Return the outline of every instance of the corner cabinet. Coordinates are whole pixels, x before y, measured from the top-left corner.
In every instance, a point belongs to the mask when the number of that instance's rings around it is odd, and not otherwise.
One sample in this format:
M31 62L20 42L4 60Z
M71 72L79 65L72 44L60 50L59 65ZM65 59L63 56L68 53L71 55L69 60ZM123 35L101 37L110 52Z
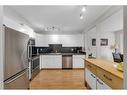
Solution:
M84 61L85 55L73 55L73 68L84 68Z
M58 69L56 68L62 69L62 55L41 55L40 62L40 69Z

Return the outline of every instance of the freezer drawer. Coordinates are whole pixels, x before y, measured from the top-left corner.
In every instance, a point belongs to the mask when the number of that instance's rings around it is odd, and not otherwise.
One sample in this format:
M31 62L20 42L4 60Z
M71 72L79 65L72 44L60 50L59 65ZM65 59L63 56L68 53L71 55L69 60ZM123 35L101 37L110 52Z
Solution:
M29 87L28 75L26 74L28 74L28 70L26 70L17 75L9 79L4 82L4 89L28 89Z

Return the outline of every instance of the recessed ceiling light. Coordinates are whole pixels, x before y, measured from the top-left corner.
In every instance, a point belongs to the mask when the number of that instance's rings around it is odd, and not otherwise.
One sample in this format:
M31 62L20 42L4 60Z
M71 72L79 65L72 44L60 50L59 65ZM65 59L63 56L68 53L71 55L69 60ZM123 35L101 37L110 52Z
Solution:
M83 19L83 15L81 13L80 15L80 19Z
M83 16L80 16L80 19L83 19Z
M83 9L80 11L85 12L86 11L86 7L85 6L81 8Z

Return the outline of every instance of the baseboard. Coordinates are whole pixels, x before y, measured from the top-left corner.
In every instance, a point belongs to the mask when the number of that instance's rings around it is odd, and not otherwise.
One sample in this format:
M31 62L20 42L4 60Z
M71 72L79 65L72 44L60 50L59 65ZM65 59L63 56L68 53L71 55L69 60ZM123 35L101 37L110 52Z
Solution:
M73 70L84 70L84 68L73 68Z
M62 68L43 68L40 70L62 70Z
M63 70L65 69L59 68L43 68L40 70ZM73 69L69 69L72 70L84 70L84 68L71 68Z
M91 89L91 88L87 82L85 80L85 86L87 89Z

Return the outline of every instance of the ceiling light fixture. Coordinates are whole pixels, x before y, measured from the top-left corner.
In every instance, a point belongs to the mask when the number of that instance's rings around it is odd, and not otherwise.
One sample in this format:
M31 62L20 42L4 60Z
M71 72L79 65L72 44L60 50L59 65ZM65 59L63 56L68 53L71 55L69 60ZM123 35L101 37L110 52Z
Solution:
M86 10L86 7L84 5L81 10L83 12L87 11Z
M83 15L81 13L80 15L80 19L83 19Z
M46 26L45 29L45 31L57 32L60 31L60 27L57 25L49 25L51 26Z
M82 6L80 15L80 19L83 19L84 18L84 14L86 10L86 6Z

